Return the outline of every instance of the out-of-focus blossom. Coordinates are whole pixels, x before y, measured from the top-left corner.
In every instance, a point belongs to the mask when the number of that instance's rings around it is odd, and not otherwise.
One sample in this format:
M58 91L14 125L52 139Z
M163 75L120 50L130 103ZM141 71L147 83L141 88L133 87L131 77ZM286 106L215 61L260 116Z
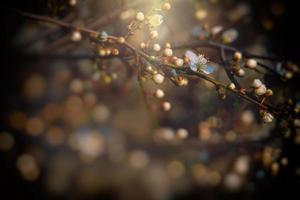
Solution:
M234 29L230 29L226 30L224 33L223 31L222 38L223 42L227 44L230 43L234 42L238 37L238 31Z
M156 27L162 24L163 22L163 16L158 14L155 14L148 17L148 22L150 26L155 27Z

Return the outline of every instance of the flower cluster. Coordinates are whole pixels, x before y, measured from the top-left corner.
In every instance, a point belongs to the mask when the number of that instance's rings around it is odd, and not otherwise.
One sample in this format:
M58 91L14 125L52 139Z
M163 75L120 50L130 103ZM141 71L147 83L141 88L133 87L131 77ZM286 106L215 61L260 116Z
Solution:
M76 69L63 68L56 71L53 79L49 84L49 94L54 94L55 98L63 98L58 102L48 102L36 113L15 112L11 114L8 121L16 130L25 132L32 137L41 137L54 146L66 145L76 153L81 161L90 164L102 156L114 164L126 163L126 168L133 170L158 171L159 178L174 180L182 177L186 173L196 183L202 186L218 186L222 184L229 190L236 190L242 187L252 167L251 162L255 160L263 163L264 168L275 175L281 167L288 165L288 158L281 156L278 148L252 148L248 156L244 150L232 153L232 149L223 147L244 145L265 138L277 119L285 118L289 123L280 123L300 127L300 104L289 99L285 103L279 104L274 97L281 93L268 80L262 78L265 74L278 76L283 80L290 79L299 73L299 68L294 63L277 61L277 68L267 66L273 60L230 46L238 41L239 33L233 26L209 25L205 20L210 12L203 7L196 8L195 17L200 24L193 28L191 35L185 34L183 43L176 42L176 37L165 37L165 32L169 32L166 13L174 6L167 0L148 9L134 6L121 12L113 13L105 21L111 18L123 20L120 26L128 27L118 31L119 27L88 25L94 29L74 26L51 18L50 22L66 28L70 30L67 36L71 45L78 47L89 47L89 54L81 57L88 57L87 61L76 62ZM22 176L27 180L36 180L40 173L37 159L26 154L19 157L17 166ZM24 84L27 99L44 99L48 81L44 78L36 77ZM6 150L13 148L14 140L12 134L0 132L0 149ZM160 156L171 153L168 158L153 162L156 152L164 152ZM131 89L133 85L141 88L141 95L136 95ZM295 143L300 144L300 134L295 134ZM76 6L78 1L69 1L69 5ZM220 98L215 98L216 94L208 89L215 89ZM140 106L140 98L145 102L146 107ZM135 143L142 140L145 142L145 146ZM284 137L290 137L291 133L287 130ZM246 100L252 107L238 100ZM150 114L145 117L145 107ZM263 177L264 173L258 173L257 177ZM43 21L48 18L36 16ZM225 152L219 158L219 151ZM25 168L29 162L30 170ZM220 161L227 166L219 165ZM123 137L128 133L131 137ZM238 155L241 151L245 155ZM166 173L165 177L159 175ZM123 103L127 108L122 108ZM121 132L125 134L114 134Z

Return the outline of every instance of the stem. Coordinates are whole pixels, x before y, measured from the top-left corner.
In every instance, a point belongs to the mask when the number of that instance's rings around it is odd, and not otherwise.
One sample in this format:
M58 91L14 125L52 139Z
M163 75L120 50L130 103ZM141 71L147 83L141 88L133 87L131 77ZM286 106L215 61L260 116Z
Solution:
M222 60L225 71L228 77L235 85L240 91L241 87L237 80L235 79L234 75L227 62L225 51L223 47L221 47L220 50L221 60Z
M210 82L217 86L222 87L231 92L256 105L261 108L266 110L270 110L276 114L283 114L284 112L276 107L272 105L264 103L259 102L253 98L242 93L238 90L234 90L230 89L225 85L202 73L193 71L186 67L179 68L172 64L167 63L163 63L159 60L151 58L149 55L133 46L133 45L125 41L123 45L133 51L136 56L143 58L147 61L159 67L166 67L175 69L187 73L185 74L193 75ZM188 44L176 45L172 49L187 48L193 48L201 46L205 46L209 47L218 48L221 50L221 56L224 63L224 67L229 76L236 85L238 86L237 81L233 79L230 73L228 70L228 66L225 65L226 63L225 51L238 51L236 48L214 42L210 41L204 42L198 42L200 41ZM75 26L71 24L47 17L19 11L16 11L19 15L30 18L36 20L42 21L53 24L70 29L74 29L86 34L93 35L99 35L99 32L87 28ZM114 36L109 36L107 37L117 43L118 37Z
M42 16L25 12L20 11L16 11L18 14L24 17L25 17L36 20L41 21L48 23L54 24L68 29L72 29L80 31L87 34L98 34L98 32L91 29L86 28L73 25L62 21L51 18L46 16Z

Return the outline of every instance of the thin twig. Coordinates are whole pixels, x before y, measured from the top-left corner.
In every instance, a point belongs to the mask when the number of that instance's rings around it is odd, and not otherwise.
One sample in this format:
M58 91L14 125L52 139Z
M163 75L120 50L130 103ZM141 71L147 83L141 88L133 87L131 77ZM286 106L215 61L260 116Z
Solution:
M241 86L240 85L234 76L234 74L232 70L232 68L231 70L227 62L225 51L223 47L221 47L220 50L220 56L223 63L224 69L228 77L231 81L231 82L235 84L235 85L238 89L239 91L241 88Z
M255 99L250 97L238 90L234 90L227 88L227 86L200 72L193 71L186 67L179 68L172 64L164 63L157 59L153 58L146 53L138 49L131 44L125 41L123 45L133 51L136 56L143 58L150 63L155 65L158 67L165 67L172 68L177 70L182 71L190 75L193 75L210 82L217 86L220 86L233 93L254 104L263 109L272 111L275 114L285 114L285 112L276 107L272 105L260 102ZM80 31L86 34L98 35L98 32L87 28L75 26L58 20L43 16L18 11L17 13L22 16L41 21L54 24L70 29L75 29ZM175 45L173 48L193 48L201 46L216 47L223 49L223 55L225 52L225 50L233 51L237 51L236 48L221 44L214 42L209 41L207 42L201 42L203 43L196 42L192 44ZM108 36L108 38L116 42L119 38L115 36Z

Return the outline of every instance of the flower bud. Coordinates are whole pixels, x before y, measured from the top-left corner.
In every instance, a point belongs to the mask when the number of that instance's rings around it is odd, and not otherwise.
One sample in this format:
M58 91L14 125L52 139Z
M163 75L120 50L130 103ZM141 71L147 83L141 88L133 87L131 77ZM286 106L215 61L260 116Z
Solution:
M98 54L103 57L104 56L106 56L106 50L102 48L98 50Z
M153 39L157 38L158 36L158 32L154 30L155 31L151 31L150 34L150 38Z
M71 40L74 42L79 42L82 38L82 36L80 32L79 31L75 31L72 33Z
M273 121L274 117L274 116L266 111L264 111L262 115L262 118L265 123L271 123Z
M257 61L253 59L248 59L246 62L246 66L251 69L253 69L257 67Z
M184 60L180 58L178 58L175 60L175 64L178 68L179 67L183 66L184 62Z
M167 2L162 5L162 10L163 10L167 11L171 9L171 4Z
M259 96L264 95L266 93L267 89L265 85L263 83L259 88L255 89L255 94Z
M237 70L236 73L237 76L241 77L245 76L245 70L244 70L240 68L240 69Z
M186 139L188 136L188 131L187 130L183 128L179 128L176 132L177 133L175 133L178 139Z
M107 32L103 31L102 31L98 37L101 42L106 42L108 40L108 36Z
M230 83L228 86L229 89L234 90L236 89L236 87L234 83Z
M162 103L162 107L163 111L170 111L172 106L171 107L171 103L167 101L166 101Z
M252 84L253 87L257 89L258 88L263 84L261 81L262 80L256 79L255 78Z
M112 55L119 55L119 50L115 48L111 50Z
M163 98L165 95L163 90L161 89L157 89L154 94L155 97L159 99Z
M77 4L77 0L69 0L69 5L71 6L75 6Z
M159 73L158 73L154 75L153 78L153 79L156 84L160 84L163 83L165 77L163 77L165 76Z
M185 77L180 77L182 76L178 77L178 81L177 82L178 86L187 86L188 84L188 79Z
M240 61L242 59L242 55L241 52L235 52L233 58L235 61Z
M267 89L266 94L265 92L266 97L267 95L268 97L273 95L273 91L271 89Z
M119 37L117 40L117 42L122 44L125 43L125 38L123 37Z
M165 54L163 55L169 57L173 55L173 53L172 49L168 48L166 48L167 49L164 49L163 53Z
M153 46L153 50L158 52L159 50L160 52L161 48L159 44L154 44Z
M105 50L106 52L106 56L112 55L110 54L112 53L111 49L107 49Z
M165 45L165 48L171 48L171 44L167 42Z
M140 44L140 48L144 49L146 46L147 45L143 42L141 43Z
M143 13L142 12L138 12L136 15L136 20L140 21L144 21L145 17Z

